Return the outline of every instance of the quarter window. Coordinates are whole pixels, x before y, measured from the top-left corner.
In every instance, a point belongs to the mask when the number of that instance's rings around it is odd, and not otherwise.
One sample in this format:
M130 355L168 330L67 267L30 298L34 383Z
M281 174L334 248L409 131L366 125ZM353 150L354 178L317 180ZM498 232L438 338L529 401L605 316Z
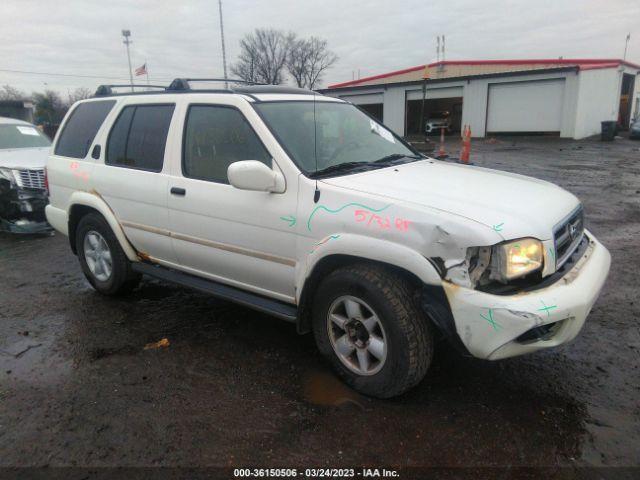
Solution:
M227 170L230 164L243 160L257 160L271 167L271 157L241 112L232 107L195 105L190 107L187 115L183 146L183 173L186 177L228 184Z
M106 163L111 165L158 172L162 170L166 141L171 119L174 109L174 105L138 105L125 107L120 114L113 127L109 136L107 147Z
M98 131L104 120L115 104L114 100L108 101L98 101L82 103L77 106L71 113L57 142L54 153L61 156L76 158L85 158Z

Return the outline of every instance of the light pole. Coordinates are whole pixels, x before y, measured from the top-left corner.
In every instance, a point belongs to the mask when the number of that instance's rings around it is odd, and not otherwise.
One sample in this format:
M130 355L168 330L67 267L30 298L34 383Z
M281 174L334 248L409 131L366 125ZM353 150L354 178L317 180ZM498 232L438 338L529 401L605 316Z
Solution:
M127 30L123 29L122 34L124 38L123 42L126 46L128 62L130 82L132 92L134 91L133 84L131 61L130 55L129 46L132 42L129 38L131 34L130 30Z
M228 77L227 75L226 54L224 36L223 24L222 7L222 0L218 0L219 6L219 17L220 25L221 41L223 61L223 68L225 83L225 88L228 88L228 82L226 81Z

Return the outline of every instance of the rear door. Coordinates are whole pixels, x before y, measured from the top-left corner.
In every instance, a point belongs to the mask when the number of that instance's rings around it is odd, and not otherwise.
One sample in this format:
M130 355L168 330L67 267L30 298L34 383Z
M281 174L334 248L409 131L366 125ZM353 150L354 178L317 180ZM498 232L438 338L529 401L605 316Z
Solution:
M96 193L100 195L114 212L127 237L139 253L172 264L176 259L168 234L167 189L168 182L166 173L169 168L165 159L171 137L169 133L176 104L170 102L162 103L145 99L135 99L136 103L130 102L122 106L105 140L104 162L97 164L93 177Z

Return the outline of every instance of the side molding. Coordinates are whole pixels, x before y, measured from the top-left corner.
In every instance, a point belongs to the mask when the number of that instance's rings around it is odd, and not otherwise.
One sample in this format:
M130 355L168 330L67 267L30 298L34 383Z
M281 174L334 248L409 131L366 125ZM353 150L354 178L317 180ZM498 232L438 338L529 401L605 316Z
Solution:
M136 251L130 243L123 230L114 213L99 193L94 190L89 192L79 191L74 192L70 198L67 213L70 216L72 206L77 205L84 205L93 208L102 214L107 221L119 242L128 259L133 262L139 261L138 255Z

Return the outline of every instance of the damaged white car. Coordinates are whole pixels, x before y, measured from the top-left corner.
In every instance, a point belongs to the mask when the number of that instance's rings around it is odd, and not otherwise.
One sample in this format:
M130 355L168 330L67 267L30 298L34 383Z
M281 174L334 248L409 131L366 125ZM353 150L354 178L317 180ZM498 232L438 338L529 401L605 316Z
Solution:
M110 296L132 290L143 273L204 291L296 323L299 333L313 332L318 348L347 383L365 394L381 397L397 396L421 381L430 365L435 339L445 336L464 353L491 361L563 344L577 336L607 277L611 255L584 226L583 208L575 196L548 182L478 167L443 162L420 155L395 134L351 104L304 90L272 86L252 86L215 90L195 90L188 80L176 80L165 92L116 95L107 86L99 90L100 97L76 104L64 121L48 163L51 204L45 208L49 222L68 237L86 278L99 291Z
M48 137L41 132L32 124L16 119L0 117L0 231L5 231L13 233L42 233L52 231L51 227L46 222L44 210L47 201L46 196L44 168L48 156L51 142Z

